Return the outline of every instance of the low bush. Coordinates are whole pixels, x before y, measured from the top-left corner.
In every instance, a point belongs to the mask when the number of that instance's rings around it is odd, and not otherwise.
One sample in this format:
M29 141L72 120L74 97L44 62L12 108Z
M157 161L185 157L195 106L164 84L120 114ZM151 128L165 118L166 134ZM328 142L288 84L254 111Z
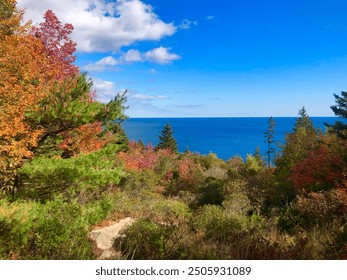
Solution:
M299 195L295 201L289 206L280 218L279 223L280 227L284 230L290 231L297 227L308 229L314 226L320 226L328 225L336 219L344 218L347 219L346 206L344 202L336 191L328 191L330 192L310 193L303 195Z
M126 232L126 237L116 239L114 247L121 250L124 256L128 259L146 260L151 259L169 259L172 246L170 240L174 238L175 227L171 225L162 224L158 224L148 219L141 219L133 224Z
M95 224L106 218L114 209L115 201L109 196L104 196L97 201L84 205L79 204L75 201L67 201L61 197L56 197L54 201L49 201L44 204L37 202L30 202L18 201L11 203L5 200L0 201L0 258L7 259L11 258L20 259L90 259L94 258L92 251L91 244L87 237L88 232L93 224Z
M245 228L247 221L244 217L236 215L230 215L224 211L223 207L215 205L206 205L199 210L193 221L193 225L196 230L201 231L205 234L206 238L216 241L220 242L224 242L227 240L233 242L235 238L237 238L241 231Z
M226 182L225 180L217 179L213 177L208 177L203 184L203 186L198 190L197 201L197 206L201 206L209 204L214 205L222 205L224 198L224 194L223 192Z

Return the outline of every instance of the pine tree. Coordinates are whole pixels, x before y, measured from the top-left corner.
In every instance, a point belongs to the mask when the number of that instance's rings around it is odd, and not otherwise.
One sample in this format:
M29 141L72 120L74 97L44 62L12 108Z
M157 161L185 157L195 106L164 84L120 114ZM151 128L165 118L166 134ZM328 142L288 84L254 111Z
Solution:
M268 125L268 129L264 134L265 138L265 142L267 143L268 148L266 152L267 156L268 167L270 167L271 163L271 154L274 154L275 152L275 148L273 147L273 143L275 142L274 138L275 130L275 122L271 115L270 119L269 117Z
M159 137L160 141L158 145L157 144L156 149L169 149L173 152L177 153L178 151L177 143L173 136L173 132L171 127L169 123L168 123L161 132L161 134Z
M316 133L316 131L313 124L306 111L305 107L302 107L299 111L299 118L296 119L296 122L294 126L294 131L297 132L301 129L305 129L307 133L312 133L310 132Z
M276 159L276 164L279 169L283 168L288 170L298 163L302 161L306 157L308 153L316 148L318 144L319 140L319 135L316 130L304 107L299 110L299 116L296 120L296 122L293 129L294 131L286 136L286 142L282 149L282 155Z
M331 106L331 108L335 115L342 118L347 118L347 92L341 92L341 96L334 94L336 105ZM334 125L332 125L326 124L328 128L332 131L336 133L339 137L343 139L347 139L347 124L343 123L340 121L336 121Z

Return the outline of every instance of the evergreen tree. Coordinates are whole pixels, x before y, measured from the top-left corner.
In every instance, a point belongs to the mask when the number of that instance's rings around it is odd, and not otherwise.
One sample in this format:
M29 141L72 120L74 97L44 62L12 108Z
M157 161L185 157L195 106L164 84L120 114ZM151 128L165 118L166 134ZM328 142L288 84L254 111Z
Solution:
M341 92L341 96L334 94L336 105L331 106L331 108L335 115L342 118L347 118L347 92ZM332 125L326 124L330 130L336 133L339 137L343 139L347 139L347 124L343 123L339 121L336 121L334 125Z
M296 119L296 122L294 126L294 131L297 132L301 129L305 129L307 133L316 132L316 131L313 124L306 111L305 107L302 107L299 111L299 118Z
M274 138L275 128L275 122L273 118L271 117L270 116L268 123L268 129L264 134L265 138L265 142L267 143L268 148L266 152L267 156L268 167L270 167L271 163L271 154L274 154L275 152L275 148L273 147L273 143L275 142Z
M299 116L296 120L296 122L293 129L294 131L286 136L286 143L282 148L281 155L276 160L276 165L279 170L288 171L296 164L302 161L306 157L308 153L316 148L319 142L319 136L315 128L304 107L299 110Z
M173 152L178 152L177 142L176 141L173 136L173 132L171 127L170 124L166 124L166 125L162 131L161 130L161 134L159 137L160 141L158 145L157 144L156 149L169 149Z

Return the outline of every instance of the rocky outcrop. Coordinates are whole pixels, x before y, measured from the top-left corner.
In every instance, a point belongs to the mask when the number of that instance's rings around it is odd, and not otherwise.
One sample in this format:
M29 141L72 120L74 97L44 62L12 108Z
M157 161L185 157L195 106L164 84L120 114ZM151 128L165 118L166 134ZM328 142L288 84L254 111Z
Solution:
M113 244L115 239L120 236L120 232L130 226L130 225L136 220L130 217L127 217L114 224L96 229L92 231L89 235L90 240L93 242L93 248L94 252L97 256L97 259L101 260L110 259L115 259L120 258L120 253L115 250Z

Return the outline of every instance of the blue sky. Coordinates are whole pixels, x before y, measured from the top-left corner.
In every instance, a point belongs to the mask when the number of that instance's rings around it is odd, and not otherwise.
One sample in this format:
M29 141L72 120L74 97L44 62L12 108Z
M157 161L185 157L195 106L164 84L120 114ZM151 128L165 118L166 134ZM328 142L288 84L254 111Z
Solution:
M304 105L311 116L333 116L330 106L334 104L333 94L347 89L347 22L346 17L347 1L343 0L260 0L217 0L213 1L181 0L170 1L160 0L128 0L108 1L96 0L62 1L46 0L19 0L18 5L26 10L26 18L38 22L42 21L42 15L48 9L52 9L61 21L72 23L75 27L73 38L78 42L77 64L82 71L87 71L94 81L100 100L107 101L117 92L127 89L129 109L126 113L131 117L176 117L281 116L296 116L299 109Z

